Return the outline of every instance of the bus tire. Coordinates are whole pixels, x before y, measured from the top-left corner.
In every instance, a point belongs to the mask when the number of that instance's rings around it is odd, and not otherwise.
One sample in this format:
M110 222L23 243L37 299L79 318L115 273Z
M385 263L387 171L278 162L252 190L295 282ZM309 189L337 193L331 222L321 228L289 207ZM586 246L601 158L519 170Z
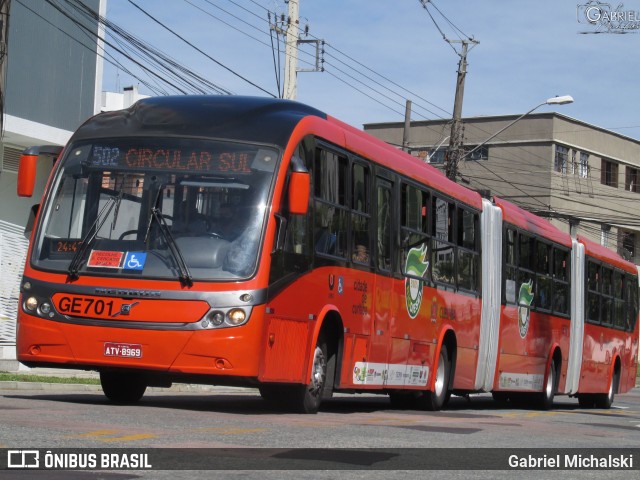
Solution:
M593 394L578 394L577 399L578 397L578 403L581 408L585 409L589 409L594 408L595 404L595 395Z
M283 393L284 388L277 385L259 385L258 389L262 399L271 404L276 404L282 401L285 396Z
M553 406L553 402L554 398L557 388L558 379L557 378L557 367L556 362L552 361L549 369L543 391L539 394L538 403L539 408L545 410L549 410Z
M442 409L446 405L450 398L451 392L449 389L450 385L451 369L451 363L447 346L444 343L441 347L436 373L436 378L433 391L424 392L417 400L419 407L426 410L433 411L437 411Z
M619 383L619 374L616 370L611 380L609 389L607 393L603 394L594 394L594 403L596 408L603 409L609 409L612 405L614 400L615 394L617 391Z
M145 392L147 387L146 381L142 375L130 372L118 372L104 371L100 373L100 380L103 392L109 400L117 404L132 404L137 402L141 399Z
M497 406L503 407L507 405L509 403L510 397L508 392L498 391L494 391L490 393L492 393L492 397L494 401L499 405Z
M318 412L321 403L327 376L327 344L320 336L314 350L312 361L311 377L308 384L298 389L297 395L294 395L296 405L295 409L301 413L310 414L314 414Z

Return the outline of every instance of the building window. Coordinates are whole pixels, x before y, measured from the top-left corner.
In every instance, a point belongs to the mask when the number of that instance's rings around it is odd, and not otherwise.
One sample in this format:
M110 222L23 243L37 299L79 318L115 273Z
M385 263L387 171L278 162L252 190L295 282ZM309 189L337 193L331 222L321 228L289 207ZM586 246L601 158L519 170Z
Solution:
M568 153L569 151L567 147L559 146L561 145L556 145L555 154L554 170L564 175L567 173Z
M622 257L630 261L633 261L635 257L635 232L621 230L619 235L619 252Z
M602 159L601 168L601 184L617 188L618 186L618 164L614 162Z
M578 173L579 177L583 178L587 178L588 177L589 165L589 154L582 152L580 154L580 162L578 168Z
M638 181L640 178L640 170L627 166L625 176L625 190L638 193L640 190L640 186L638 185Z
M488 147L486 146L477 147L473 146L465 147L465 152L464 156L465 160L488 160Z
M439 149L431 150L429 153L428 158L427 156L429 164L444 164L445 162L447 149L445 148L437 148Z

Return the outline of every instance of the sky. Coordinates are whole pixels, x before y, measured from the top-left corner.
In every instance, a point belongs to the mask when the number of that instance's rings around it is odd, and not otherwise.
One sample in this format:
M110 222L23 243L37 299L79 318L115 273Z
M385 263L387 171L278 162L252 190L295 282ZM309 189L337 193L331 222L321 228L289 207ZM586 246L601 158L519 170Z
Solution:
M571 0L431 0L427 11L420 0L299 0L301 27L309 26L309 38L325 40L324 72L299 72L297 99L357 127L370 123L403 121L406 99L413 101L412 120L450 118L453 109L460 44L444 41L472 38L480 43L469 49L462 117L524 113L552 96L571 95L575 103L561 106L541 106L536 112L554 111L640 140L640 48L640 0L628 0L623 3ZM267 11L287 14L285 0L107 0L107 19L233 94L265 96L278 93ZM156 95L128 73L105 62L103 90L113 91L138 83L141 94ZM601 13L613 10L624 15L628 33L622 35L619 23L608 23ZM141 12L132 1L207 55L199 52ZM299 68L310 68L311 46L301 46ZM585 12L589 7L592 19L599 13L600 25L587 24ZM138 74L144 81L155 82L145 73Z

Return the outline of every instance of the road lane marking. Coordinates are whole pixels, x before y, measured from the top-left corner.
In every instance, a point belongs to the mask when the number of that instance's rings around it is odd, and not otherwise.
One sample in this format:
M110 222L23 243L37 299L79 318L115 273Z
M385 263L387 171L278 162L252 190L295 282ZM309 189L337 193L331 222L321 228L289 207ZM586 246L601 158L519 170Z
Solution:
M106 435L111 435L119 433L119 430L99 430L97 431L89 432L82 434L71 435L66 437L67 438L81 438L94 437Z
M129 441L134 440L140 440L153 438L158 436L155 434L133 434L131 435L127 435L119 437L105 438L101 438L98 440L105 442Z
M197 432L216 432L222 435L239 435L249 433L261 433L266 431L269 429L259 428L241 428L219 427L212 427L208 428L198 428L192 431Z

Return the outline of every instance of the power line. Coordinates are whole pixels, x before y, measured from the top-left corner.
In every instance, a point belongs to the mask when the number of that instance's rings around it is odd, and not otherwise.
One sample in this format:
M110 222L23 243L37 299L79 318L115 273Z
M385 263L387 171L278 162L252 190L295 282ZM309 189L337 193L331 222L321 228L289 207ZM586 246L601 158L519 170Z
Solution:
M263 88L236 72L197 47L195 45L161 22L139 6L132 0L128 2L138 9L144 14L168 31L188 45L203 55L207 58L242 80L269 95L275 97L272 93ZM231 92L225 92L229 94Z

